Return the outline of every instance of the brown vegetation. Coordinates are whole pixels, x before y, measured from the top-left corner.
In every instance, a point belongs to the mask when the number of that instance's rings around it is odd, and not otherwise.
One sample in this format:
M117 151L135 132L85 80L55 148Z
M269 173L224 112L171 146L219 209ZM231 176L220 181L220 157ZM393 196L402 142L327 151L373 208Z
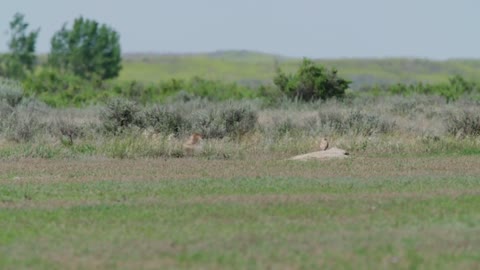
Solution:
M202 144L203 139L201 134L197 133L193 133L189 138L183 145L183 149L185 150L186 155L190 156L195 155L193 154L201 151L203 147L203 142Z

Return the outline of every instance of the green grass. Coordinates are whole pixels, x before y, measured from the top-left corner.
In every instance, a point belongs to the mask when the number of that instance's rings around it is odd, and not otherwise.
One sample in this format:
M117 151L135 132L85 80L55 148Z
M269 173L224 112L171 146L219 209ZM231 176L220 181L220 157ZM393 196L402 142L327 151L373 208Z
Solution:
M206 54L150 55L128 55L124 56L123 68L118 79L123 81L134 80L145 82L157 82L175 78L187 79L197 76L209 79L240 82L249 84L272 83L276 68L280 67L288 72L294 72L299 66L301 59L290 58L260 53L244 51L225 51ZM377 83L409 83L419 81L434 83L445 82L452 76L457 74L473 80L479 77L480 60L458 60L436 61L422 59L389 58L385 59L317 59L318 62L329 68L338 68L339 74L353 81L352 88L357 89L364 85L369 85Z
M2 162L0 178L0 269L176 269L180 268L209 269L478 269L480 262L480 186L477 156L445 157L374 157L322 162L296 162L264 160L223 161L198 159L136 160L26 160Z

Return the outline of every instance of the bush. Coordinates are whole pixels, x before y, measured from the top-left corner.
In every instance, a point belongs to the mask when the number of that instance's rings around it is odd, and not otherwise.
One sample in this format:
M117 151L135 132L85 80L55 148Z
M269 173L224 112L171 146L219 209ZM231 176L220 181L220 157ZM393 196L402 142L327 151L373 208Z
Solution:
M180 91L173 95L168 98L167 101L171 103L180 102L189 102L200 98L194 94L190 93L185 90L180 90Z
M36 115L33 111L29 110L21 110L17 109L5 120L7 121L2 121L2 129L5 134L7 139L12 140L18 142L27 142L33 139L34 137L42 127Z
M240 85L236 83L225 83L220 81L210 80L205 79L198 77L193 77L186 86L186 90L191 93L197 96L201 97L205 97L211 100L218 101L232 99L237 99L253 98L257 96L257 93L251 88Z
M275 118L273 120L273 130L272 134L275 139L277 139L287 135L291 135L296 132L300 131L302 127L297 123L299 122L294 122L291 118L281 119L282 120Z
M275 105L281 102L285 97L284 93L282 93L279 89L274 86L267 85L263 85L258 88L258 94L262 99L264 102L265 106L270 106Z
M89 81L69 73L64 73L62 74L54 70L48 69L43 69L42 71L27 78L23 83L24 88L29 96L34 96L51 106L56 107L61 107L74 105L79 106L95 103L99 101L105 101L116 93L112 91L108 91L108 85L98 81Z
M253 130L257 122L257 113L249 106L235 106L224 108L220 113L220 118L224 122L226 133L230 136L238 137L243 135Z
M0 99L0 130L1 132L2 125L14 110L14 108L4 101L1 101Z
M15 81L7 79L4 79L0 78L0 102L4 102L10 106L13 107L17 106L22 100L24 96L23 90L21 84Z
M455 101L463 95L468 94L474 92L478 92L478 88L476 84L472 82L468 81L459 75L456 75L448 79L448 83L442 83L432 84L420 82L409 84L405 84L399 83L391 85L377 86L370 88L369 92L378 92L383 91L390 94L397 95L413 95L411 94L436 95L441 96L445 98L447 102Z
M64 145L68 145L70 146L74 144L74 140L80 137L84 134L84 129L81 125L77 124L72 120L74 119L69 119L62 117L63 118L58 118L54 121L53 126L53 133L58 136L60 137L60 139Z
M106 108L102 115L103 125L106 131L114 134L118 134L122 132L126 129L130 128L134 126L143 126L144 121L141 116L139 108L135 102L119 98L115 98L106 104Z
M34 96L53 107L82 106L106 102L113 97L120 97L138 102L142 104L149 104L157 102L174 101L181 101L186 102L200 98L216 101L235 99L256 98L259 92L254 89L246 87L233 83L225 83L217 81L207 80L196 77L189 80L181 80L173 79L155 84L149 84L136 81L111 81L87 80L68 72L60 72L54 69L45 68L39 72L30 76L24 80L23 85L27 96Z
M218 112L214 109L209 109L205 111L200 112L193 117L192 124L192 128L194 132L201 133L204 138L222 138L227 136L226 130L224 124L218 116Z
M299 99L305 101L309 101L321 99L324 100L334 97L341 98L345 96L345 90L349 87L350 82L337 76L337 70L326 70L324 67L315 65L313 61L305 58L302 63L296 74L292 75L285 75L279 68L274 79L274 84L278 87L280 91L284 93L289 97L293 99Z
M144 117L144 122L146 127L152 127L155 132L160 133L169 134L173 133L176 135L183 133L186 129L190 128L190 124L188 120L179 112L171 110L164 106L157 105L152 107L145 110Z
M247 105L234 105L230 103L219 108L211 109L197 115L193 121L193 127L194 131L199 132L206 138L216 138L233 137L237 138L253 130L257 122L257 112Z
M452 114L448 115L446 120L447 126L447 132L451 135L462 137L469 136L480 136L480 114L477 112L465 110L458 114Z
M350 134L354 135L371 136L375 134L385 134L391 132L396 126L394 122L386 121L375 115L369 114L364 113L360 111L351 111L347 116L337 113L324 114L320 114L320 118L322 125L341 135Z

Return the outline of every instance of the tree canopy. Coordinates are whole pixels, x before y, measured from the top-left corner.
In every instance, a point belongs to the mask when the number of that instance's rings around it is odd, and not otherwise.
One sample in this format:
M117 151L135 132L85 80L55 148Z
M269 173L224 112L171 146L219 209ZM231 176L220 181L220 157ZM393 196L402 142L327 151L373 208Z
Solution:
M66 23L59 31L55 33L51 40L51 49L48 60L50 65L59 69L71 72L81 77L89 79L96 77L103 79L107 79L117 77L121 68L121 50L119 40L119 34L112 28L104 24L99 24L98 22L80 17L75 20L72 29L67 29Z
M9 52L1 58L0 75L7 77L18 79L23 79L28 72L32 72L36 63L35 47L37 38L40 30L38 29L28 32L27 31L29 24L25 22L24 14L16 13L10 23L10 37L8 44Z

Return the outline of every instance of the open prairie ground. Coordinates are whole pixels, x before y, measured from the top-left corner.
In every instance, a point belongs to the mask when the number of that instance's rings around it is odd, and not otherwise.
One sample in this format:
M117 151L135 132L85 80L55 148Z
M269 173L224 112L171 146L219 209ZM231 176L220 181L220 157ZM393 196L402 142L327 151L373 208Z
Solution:
M297 162L259 157L231 160L210 160L203 158L112 159L95 157L72 159L24 159L0 161L0 269L312 269L480 269L480 158L476 155L439 155L368 156L353 155L348 159L340 160Z

